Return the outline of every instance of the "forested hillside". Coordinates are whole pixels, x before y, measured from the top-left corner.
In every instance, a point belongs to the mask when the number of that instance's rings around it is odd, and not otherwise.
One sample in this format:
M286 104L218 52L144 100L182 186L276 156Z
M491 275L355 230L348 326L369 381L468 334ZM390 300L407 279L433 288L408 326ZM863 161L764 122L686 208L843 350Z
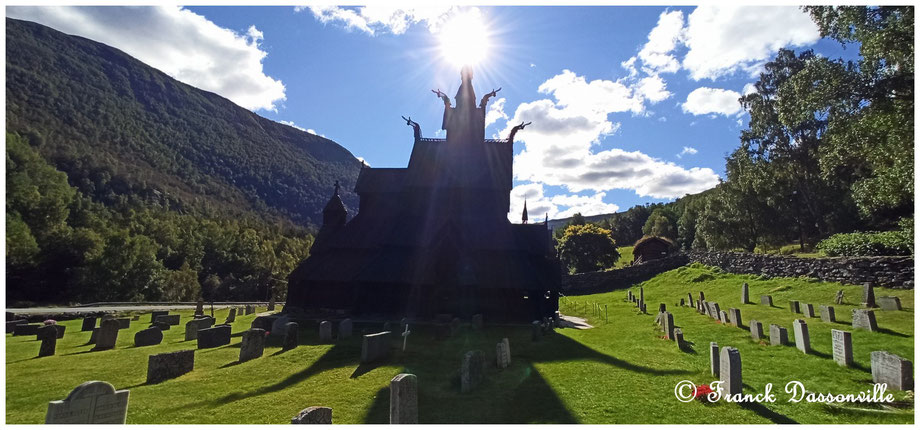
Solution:
M343 198L352 215L358 202L351 190L362 164L336 142L265 119L219 96L187 86L113 48L29 22L6 19L7 133L6 138L7 300L52 303L107 300L266 299L271 292L280 296L286 292L285 278L295 265L308 254L314 228L337 180L343 184Z

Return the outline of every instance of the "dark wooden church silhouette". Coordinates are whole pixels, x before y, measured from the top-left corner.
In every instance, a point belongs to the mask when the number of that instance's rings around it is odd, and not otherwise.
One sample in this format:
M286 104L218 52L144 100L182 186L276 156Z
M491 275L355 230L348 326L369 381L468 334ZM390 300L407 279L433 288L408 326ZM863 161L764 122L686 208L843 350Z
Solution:
M419 125L404 117L414 130L414 145L407 168L362 168L354 189L361 199L358 213L349 221L336 184L335 192L323 212L323 224L311 249L311 254L289 275L286 310L344 309L351 315L428 318L443 314L465 317L480 313L491 321L528 322L552 315L557 309L562 270L552 245L551 233L546 224L523 224L512 224L507 217L511 203L513 135L527 124L514 127L507 139L484 139L487 102L497 91L485 95L477 106L472 85L472 69L464 66L454 108L446 94L435 91L445 104L442 126L446 131L446 139L422 138Z

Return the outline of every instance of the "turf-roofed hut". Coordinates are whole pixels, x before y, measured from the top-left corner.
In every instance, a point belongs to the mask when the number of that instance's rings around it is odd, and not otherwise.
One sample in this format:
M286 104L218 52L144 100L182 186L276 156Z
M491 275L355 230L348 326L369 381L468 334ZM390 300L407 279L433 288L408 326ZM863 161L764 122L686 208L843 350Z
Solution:
M465 66L453 108L449 97L437 91L445 106L442 127L446 132L446 139L423 138L418 124L406 118L415 131L414 145L407 168L362 168L355 189L360 198L360 211L346 223L346 211L338 196L338 188L324 211L324 223L307 258L290 274L286 311L297 310L343 309L350 315L427 318L442 314L466 317L479 313L493 321L526 322L552 315L558 308L561 271L546 224L512 224L508 219L512 181L513 137L525 124L515 127L507 139L484 139L485 113L491 91L476 105L471 69Z
M649 261L666 257L674 250L675 246L673 242L666 238L653 236L645 236L636 242L633 247L634 263L638 264Z

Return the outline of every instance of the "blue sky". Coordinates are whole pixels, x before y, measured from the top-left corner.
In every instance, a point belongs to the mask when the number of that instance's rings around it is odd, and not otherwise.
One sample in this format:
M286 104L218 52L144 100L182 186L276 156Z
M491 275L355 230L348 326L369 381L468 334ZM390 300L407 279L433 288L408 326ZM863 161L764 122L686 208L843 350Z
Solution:
M532 218L561 218L577 212L595 214L626 210L636 204L666 201L713 187L724 174L724 156L738 146L738 135L749 119L736 100L750 88L762 66L781 47L812 50L829 57L853 57L857 49L820 38L812 21L795 7L742 7L720 6L682 7L502 7L401 9L397 7L231 7L150 8L7 7L7 16L32 20L117 47L184 82L218 93L268 118L287 123L334 140L374 167L406 167L412 144L412 132L399 115L410 116L421 125L424 137L443 137L438 129L443 106L430 90L438 88L453 96L459 84L459 68L443 57L439 36L458 15L482 21L490 43L483 60L475 66L473 83L478 95L502 87L492 102L487 136L506 137L511 126L525 120L534 123L516 136L511 220L517 220L525 198Z

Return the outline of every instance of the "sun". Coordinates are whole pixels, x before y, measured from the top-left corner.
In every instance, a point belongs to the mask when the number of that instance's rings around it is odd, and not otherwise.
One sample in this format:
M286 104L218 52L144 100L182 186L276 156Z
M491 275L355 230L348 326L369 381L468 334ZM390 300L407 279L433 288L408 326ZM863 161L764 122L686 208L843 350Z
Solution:
M439 34L440 44L443 57L454 66L461 67L467 65L473 66L484 60L489 48L488 30L478 9L473 9L455 14L443 25Z

